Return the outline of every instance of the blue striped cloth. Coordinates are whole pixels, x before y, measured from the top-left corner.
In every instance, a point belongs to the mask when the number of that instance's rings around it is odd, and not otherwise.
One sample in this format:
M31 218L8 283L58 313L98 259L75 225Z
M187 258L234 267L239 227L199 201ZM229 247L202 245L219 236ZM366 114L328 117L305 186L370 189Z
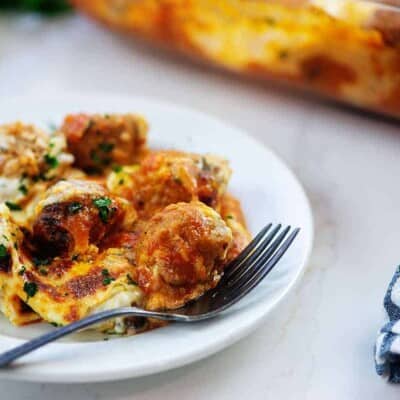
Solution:
M393 383L400 383L400 265L396 271L390 283L384 299L384 306L386 313L386 322L380 331L375 344L375 364L378 375L387 376L389 381Z

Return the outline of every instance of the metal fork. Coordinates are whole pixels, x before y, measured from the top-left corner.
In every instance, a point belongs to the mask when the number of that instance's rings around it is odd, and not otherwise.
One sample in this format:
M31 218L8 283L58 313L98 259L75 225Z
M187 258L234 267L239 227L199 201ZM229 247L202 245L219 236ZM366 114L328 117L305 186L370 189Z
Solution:
M4 367L24 355L60 338L103 321L118 317L128 316L149 317L163 320L181 322L195 322L215 317L236 303L257 286L274 267L288 249L299 232L299 228L293 229L289 226L283 229L280 224L274 227L270 224L263 228L242 252L225 268L225 272L217 286L207 292L199 298L178 309L164 312L150 311L133 307L126 307L109 310L97 313L38 337L0 355L0 367Z

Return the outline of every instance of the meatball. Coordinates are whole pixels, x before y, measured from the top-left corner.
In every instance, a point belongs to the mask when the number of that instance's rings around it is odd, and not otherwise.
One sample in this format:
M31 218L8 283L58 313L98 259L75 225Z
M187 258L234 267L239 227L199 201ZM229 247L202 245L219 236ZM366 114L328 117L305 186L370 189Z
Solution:
M138 161L146 149L146 143L148 126L145 120L141 117L136 115L130 114L121 115L117 114L96 114L92 115L84 114L73 114L67 116L64 120L61 130L66 136L69 150L75 157L75 165L89 172L100 173L112 165L123 165L132 164Z
M5 201L14 210L18 209L24 206L38 193L42 191L55 179L60 178L73 162L73 156L65 152L66 145L64 137L58 134L49 135L32 125L25 125L19 122L0 126L0 201Z
M180 203L171 205L155 215L147 222L146 227L139 240L136 251L136 281L146 295L146 309L171 309L179 307L189 300L197 297L216 285L220 276L220 268L223 264L232 242L232 233L217 212L199 201L189 203Z
M75 180L61 181L48 190L43 199L36 208L36 217L33 224L33 242L40 253L49 256L57 256L64 257L68 255L84 253L91 244L98 246L107 234L111 233L118 229L132 225L136 215L129 203L123 199L110 196L104 187L94 182Z
M170 204L181 202L188 202L198 200L213 208L217 208L220 197L225 191L230 177L231 171L226 160L210 155L202 156L195 154L171 151L161 151L149 154L138 167L127 167L111 175L108 180L107 185L110 191L131 200L140 218L147 219Z
M240 202L235 198L229 194L225 194L221 199L220 214L232 232L233 236L233 242L231 248L229 249L226 261L228 262L237 257L240 253L249 243L251 239L251 235L247 229L245 219L241 207Z

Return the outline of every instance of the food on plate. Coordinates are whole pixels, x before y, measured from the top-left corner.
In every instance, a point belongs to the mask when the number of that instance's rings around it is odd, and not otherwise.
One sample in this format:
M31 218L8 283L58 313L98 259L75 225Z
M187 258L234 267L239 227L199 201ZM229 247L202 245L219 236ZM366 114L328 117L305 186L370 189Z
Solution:
M91 245L98 246L109 233L117 229L129 229L132 225L136 218L136 213L133 207L127 200L110 195L103 186L95 182L80 180L59 181L45 193L36 207L34 219L32 225L32 241L41 253L47 256L60 256L65 257L83 254L90 249Z
M23 271L23 265L20 261L20 257L18 244L21 242L23 234L21 230L11 218L11 214L9 209L3 202L0 206L0 310L14 325L23 325L28 323L40 321L40 316L32 310L22 298L18 296L16 288L16 283L13 278L13 268L19 271ZM14 267L15 262L19 263Z
M56 326L65 325L99 311L131 305L151 310L166 310L179 308L217 285L226 266L250 241L239 201L226 192L231 172L228 161L215 155L186 153L178 150L155 150L147 148L147 123L142 117L132 114L72 114L65 118L59 129L49 134L33 126L18 122L0 127L1 144L0 153L0 202L0 310L15 326L44 320ZM133 333L164 325L156 321L127 317L101 323L95 329L109 333ZM93 158L93 152L99 152L99 163Z
M400 70L399 66L400 50L400 12L369 1L345 0L178 0L72 0L75 6L91 17L114 29L150 40L232 71L265 80L280 81L296 87L301 87L350 104L400 117Z
M66 136L69 151L75 156L75 165L89 172L100 172L114 165L128 165L140 160L141 155L146 151L147 124L145 120L139 116L131 114L120 115L116 114L97 114L93 115L81 114L72 114L67 116L64 120L61 130Z
M213 155L201 155L172 151L158 151L149 153L138 166L130 169L123 168L111 175L107 185L110 191L130 199L141 218L148 218L158 211L170 204L198 200L212 207L217 208L221 197L225 192L231 173L229 166L226 160Z
M232 233L219 214L213 209L201 202L196 202L172 204L154 215L148 222L138 242L136 261L137 268L136 273L138 284L146 292L146 309L172 309L180 307L188 301L198 297L207 290L217 284L229 249L232 243Z
M61 178L67 173L74 173L70 167L73 161L73 156L66 151L66 142L64 136L56 132L49 135L42 130L33 126L17 122L0 126L0 202L4 202L14 213L15 218L19 218L20 223L27 222L31 214L32 208L41 193L54 182ZM25 209L24 213L18 212Z

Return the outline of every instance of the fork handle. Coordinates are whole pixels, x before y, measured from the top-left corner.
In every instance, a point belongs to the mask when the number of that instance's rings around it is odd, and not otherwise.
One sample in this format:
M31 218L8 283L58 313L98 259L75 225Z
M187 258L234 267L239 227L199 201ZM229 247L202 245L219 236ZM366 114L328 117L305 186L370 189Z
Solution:
M183 322L187 320L187 317L183 315L149 311L133 307L125 307L105 311L94 314L75 322L45 334L5 352L0 355L0 368L8 365L13 361L47 344L57 340L63 337L103 321L122 316L130 316L147 317L171 321L179 321Z

